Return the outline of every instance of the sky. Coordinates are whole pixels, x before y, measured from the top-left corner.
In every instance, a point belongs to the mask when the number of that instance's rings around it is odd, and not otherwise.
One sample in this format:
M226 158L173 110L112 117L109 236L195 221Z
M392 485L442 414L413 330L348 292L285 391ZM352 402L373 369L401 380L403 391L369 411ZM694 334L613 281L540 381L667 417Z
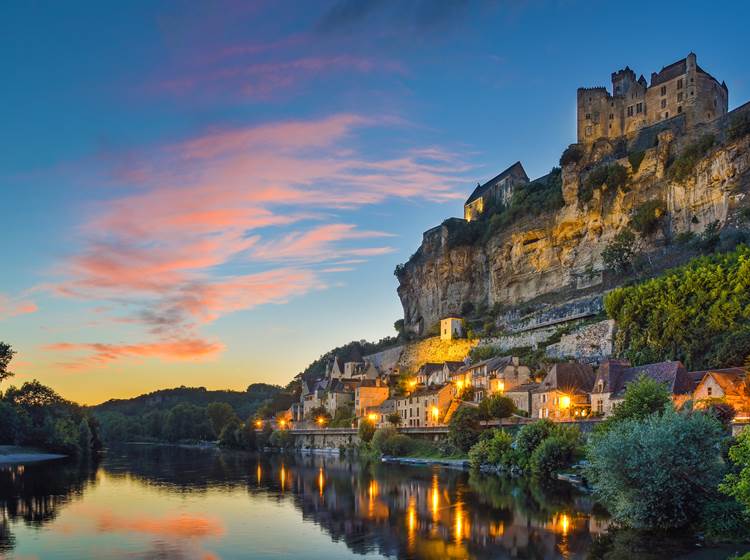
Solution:
M72 2L8 1L0 7L0 54L5 75L0 92L0 191L3 195L3 272L0 276L0 339L16 348L13 384L37 378L70 399L89 404L180 385L244 390L251 382L283 384L328 349L355 339L376 340L394 333L393 322L402 316L393 270L417 249L423 232L450 216L462 216L462 202L475 186L520 159L531 178L546 174L575 136L575 93L578 86L610 85L610 73L627 65L646 76L694 50L702 67L729 85L730 109L750 100L746 28L750 7L747 3L661 2L366 0L182 1Z

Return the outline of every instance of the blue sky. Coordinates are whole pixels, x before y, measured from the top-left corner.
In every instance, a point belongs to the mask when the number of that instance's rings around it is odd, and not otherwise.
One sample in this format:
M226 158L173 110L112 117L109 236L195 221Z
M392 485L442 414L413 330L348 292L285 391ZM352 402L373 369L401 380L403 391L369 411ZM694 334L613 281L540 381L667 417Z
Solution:
M422 0L319 1L315 2L132 2L116 4L89 2L6 2L0 10L0 47L5 65L0 136L0 183L5 194L6 273L0 277L0 338L20 351L14 364L18 382L37 377L70 398L90 403L180 384L240 388L258 380L283 384L328 348L355 339L388 336L401 311L392 270L418 247L422 232L449 216L461 215L461 202L475 185L520 159L531 177L546 174L575 136L575 91L578 86L609 85L609 73L627 65L645 76L695 50L700 66L729 85L730 109L750 99L746 26L750 10L745 3L678 2L611 4L587 2L442 2Z

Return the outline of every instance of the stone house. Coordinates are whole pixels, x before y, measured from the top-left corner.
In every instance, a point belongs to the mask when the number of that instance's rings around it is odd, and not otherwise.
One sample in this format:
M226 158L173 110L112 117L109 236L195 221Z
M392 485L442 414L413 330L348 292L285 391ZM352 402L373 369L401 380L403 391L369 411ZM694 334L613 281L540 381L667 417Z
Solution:
M442 368L440 371L433 373L427 381L427 386L438 385L443 385L451 382L452 376L453 374L466 365L464 361L447 361L442 364Z
M312 410L320 406L325 404L326 390L328 384L326 380L318 380L312 384L307 393L302 395L303 403L303 415L305 419L309 418Z
M345 407L353 406L354 400L354 391L352 387L344 383L340 380L332 380L326 392L325 405L326 409L331 416L334 417L338 409Z
M441 319L440 324L440 334L441 340L451 340L455 338L462 338L464 334L463 325L463 321L461 318L452 316Z
M662 68L659 72L652 73L649 85L643 75L636 79L636 73L628 67L611 74L612 94L605 87L579 88L577 94L577 142L590 144L601 138L615 138L635 133L640 129L677 116L684 116L688 129L698 124L710 122L726 114L728 109L728 88L724 82L720 83L697 64L697 56L690 52L686 57Z
M532 411L531 416L536 418L569 419L579 415L586 416L589 412L589 400L595 378L593 368L588 364L568 362L555 364L551 368L538 388L532 392Z
M515 186L529 183L529 178L519 160L499 174L485 183L477 186L464 204L464 219L468 221L479 219L491 206L501 204L506 205L510 202Z
M664 384L670 392L675 406L679 407L686 401L692 398L696 383L696 375L688 373L680 361L662 362L640 366L631 367L627 361L615 360L609 360L601 364L590 393L591 411L593 415L609 416L617 405L624 399L628 384L636 380L643 375Z
M379 378L372 380L363 380L356 388L354 394L354 412L356 417L360 418L365 416L367 410L375 407L379 407L389 396L389 388L383 384Z
M504 391L504 395L512 400L517 409L524 412L529 416L531 416L532 410L532 394L538 389L540 385L539 383L530 382L514 386L509 390Z
M434 374L438 372L442 372L443 368L443 363L428 362L421 365L417 372L415 377L418 385L427 385L430 377Z
M452 380L457 396L467 387L474 388L474 401L479 402L487 396L493 393L504 391L504 382L501 378L502 373L508 365L512 364L512 357L496 357L478 362L475 364L463 366L452 373Z
M453 399L453 390L451 384L440 387L420 389L407 396L396 398L396 409L402 420L402 427L418 427L437 426L441 425Z
M374 422L376 427L380 428L391 425L388 420L388 416L397 412L397 403L396 399L386 399L377 406L367 407L363 416Z
M696 402L696 407L701 407L701 401L713 399L721 399L732 405L737 412L737 417L746 418L750 415L750 381L745 368L732 368L710 370L703 372L695 372L702 375L693 393L693 398Z
M503 367L495 372L498 380L498 390L501 392L508 392L514 390L517 386L532 384L531 371L528 366L520 364L520 359L517 357L511 357L509 362Z

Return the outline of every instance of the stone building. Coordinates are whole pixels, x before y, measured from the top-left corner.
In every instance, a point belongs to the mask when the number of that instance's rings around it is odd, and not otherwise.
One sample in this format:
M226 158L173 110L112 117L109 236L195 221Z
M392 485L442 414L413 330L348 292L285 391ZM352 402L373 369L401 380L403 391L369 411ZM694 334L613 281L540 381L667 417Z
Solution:
M441 340L451 340L455 338L462 338L464 334L463 327L463 319L456 317L447 317L440 320L440 334Z
M644 127L684 114L688 128L697 124L710 122L726 114L728 110L728 88L724 82L720 83L697 64L697 57L694 53L651 74L650 85L642 74L637 80L635 72L628 67L611 74L612 92L603 87L579 88L577 92L577 107L578 143L590 144L601 138L615 138L631 134Z
M589 411L590 393L594 384L595 376L593 369L590 365L571 362L554 364L538 388L532 394L532 417L558 419L572 418L579 415L587 416Z
M441 387L422 389L408 395L396 399L396 409L402 420L402 427L422 427L442 425L445 416L452 402L453 394L453 389L451 385Z
M530 382L514 386L510 389L505 391L504 395L512 400L516 408L530 416L532 412L532 396L539 387L539 383Z
M382 383L379 378L375 380L363 380L359 386L355 388L354 399L354 412L356 417L362 417L366 415L367 409L380 406L389 396L389 388Z
M490 206L500 204L506 205L510 202L515 186L530 182L520 160L496 176L485 183L477 186L464 204L464 219L468 221L478 219Z
M700 408L703 402L714 399L721 399L732 405L737 412L737 416L741 418L747 418L750 413L750 389L746 369L737 367L695 373L703 373L699 382L693 393L693 398L696 402L696 407Z

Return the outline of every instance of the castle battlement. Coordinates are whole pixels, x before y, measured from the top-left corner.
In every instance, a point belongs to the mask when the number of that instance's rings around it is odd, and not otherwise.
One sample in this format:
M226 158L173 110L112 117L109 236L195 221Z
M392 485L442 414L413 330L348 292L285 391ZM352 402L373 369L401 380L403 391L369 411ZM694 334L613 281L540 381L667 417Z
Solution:
M579 143L590 144L601 138L616 138L633 134L642 128L684 114L689 129L700 123L710 122L726 114L728 109L728 89L725 83L721 83L697 65L697 56L690 52L685 58L664 67L658 72L652 72L650 86L642 74L636 81L636 73L628 66L611 74L612 88L611 92L604 87L580 87L577 91L577 119L578 129L577 138Z

